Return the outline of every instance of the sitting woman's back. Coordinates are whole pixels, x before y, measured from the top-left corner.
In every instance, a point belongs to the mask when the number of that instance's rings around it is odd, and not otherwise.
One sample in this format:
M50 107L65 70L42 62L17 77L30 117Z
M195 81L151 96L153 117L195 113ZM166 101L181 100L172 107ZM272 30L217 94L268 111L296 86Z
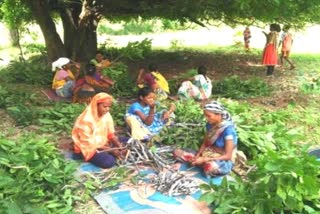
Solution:
M212 92L212 83L208 76L207 75L207 70L205 66L199 66L198 70L198 74L196 75L192 78L192 82L190 81L184 81L178 90L178 95L183 98L190 99L202 100L206 100L211 96Z

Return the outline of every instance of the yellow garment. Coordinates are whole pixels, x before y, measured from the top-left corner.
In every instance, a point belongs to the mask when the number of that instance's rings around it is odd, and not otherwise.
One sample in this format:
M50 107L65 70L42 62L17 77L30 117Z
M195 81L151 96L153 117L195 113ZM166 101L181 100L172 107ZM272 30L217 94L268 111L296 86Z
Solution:
M133 116L129 116L126 118L126 122L129 127L130 127L131 131L131 137L135 139L142 140L151 135L151 132L146 128Z
M54 77L52 85L52 89L56 89L55 90L60 88L64 86L65 85L67 81L65 79L59 80L56 79L57 76L59 71L57 71ZM72 79L75 80L75 78L73 74L70 70L65 70L68 72L68 76Z
M95 154L97 149L103 146L108 145L109 140L114 136L114 125L113 120L109 112L100 117L98 115L98 104L104 102L108 101L112 102L112 96L106 93L99 93L94 96L90 103L86 108L82 114L78 117L73 128L72 133L72 138L74 142L74 149L75 153L82 153L86 161L90 160Z
M170 93L169 86L168 82L167 81L162 74L157 71L150 72L152 73L152 74L155 78L156 83L160 86L159 87L167 93Z

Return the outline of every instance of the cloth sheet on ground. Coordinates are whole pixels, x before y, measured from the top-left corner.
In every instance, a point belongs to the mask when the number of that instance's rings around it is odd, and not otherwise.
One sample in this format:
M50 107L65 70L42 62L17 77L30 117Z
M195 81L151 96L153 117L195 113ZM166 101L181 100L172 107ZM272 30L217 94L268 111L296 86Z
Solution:
M65 102L71 102L71 98L67 98L61 97L58 96L53 89L42 89L41 92L47 97L49 101L58 102L60 101Z
M130 182L126 182L118 186L117 189L102 191L93 197L104 211L109 214L145 214L149 213L156 214L174 214L178 213L191 214L203 214L202 209L208 209L207 205L205 205L197 200L201 195L201 190L191 195L171 196L171 197L155 190L150 183L149 179L156 175L156 171L152 167L139 165L139 169L138 173L144 176L143 182L135 185ZM190 167L184 163L176 163L173 167L189 177L193 177L198 184L211 182L218 185L222 182L222 177L206 178L198 167ZM79 166L75 176L80 176L84 173L93 173L102 172L104 169L99 168L88 162L82 162ZM67 159L76 159L72 151L65 151L64 154ZM232 180L233 178L227 175L226 178Z

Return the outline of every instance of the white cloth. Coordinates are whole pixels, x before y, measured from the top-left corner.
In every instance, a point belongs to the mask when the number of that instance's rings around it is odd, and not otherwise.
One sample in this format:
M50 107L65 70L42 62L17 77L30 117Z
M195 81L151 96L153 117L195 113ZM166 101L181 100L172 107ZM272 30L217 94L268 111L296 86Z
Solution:
M57 68L58 69L62 69L62 65L63 66L69 63L70 61L70 59L64 57L60 57L59 59L52 63L52 71L55 72Z

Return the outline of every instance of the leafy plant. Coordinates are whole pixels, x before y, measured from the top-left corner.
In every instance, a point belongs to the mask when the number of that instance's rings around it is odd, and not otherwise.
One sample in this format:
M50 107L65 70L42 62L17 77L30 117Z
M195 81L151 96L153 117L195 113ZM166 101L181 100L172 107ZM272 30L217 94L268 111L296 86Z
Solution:
M45 132L60 133L71 133L72 128L77 117L81 114L84 109L84 105L80 104L73 104L57 103L51 109L47 109L41 110L39 114L40 114L38 121L38 125L40 126L40 130Z
M26 61L18 62L20 61L11 61L9 65L5 68L3 68L1 72L8 78L4 79L8 82L13 83L25 83L35 85L46 85L46 86L51 84L53 78L53 74L50 69L47 65L47 60L46 62L45 56L41 55L41 56L37 55L39 56L34 56L29 59Z
M307 94L310 93L315 93L319 94L320 92L320 77L319 73L311 73L311 74L300 77L300 81L298 82L301 82L300 88L302 92Z
M201 187L206 192L200 198L213 205L214 209L214 213L254 213L258 214L271 213L318 213L320 210L319 189L320 183L319 176L320 162L306 153L305 151L289 150L291 151L270 151L251 162L257 166L257 170L250 173L246 182L239 179L235 182L228 182L225 178L221 186L203 184Z
M28 135L13 141L0 136L0 192L0 209L2 213L71 213L73 203L82 199L77 196L77 184L74 177L75 165L73 162L66 161L59 153L52 143L50 143L45 139L38 139L33 134Z
M271 88L262 80L258 78L254 78L246 80L241 80L239 76L235 75L234 75L224 79L223 81L215 82L213 84L212 94L215 95L219 95L228 98L240 99L252 97L263 96L269 95L270 91L271 93Z
M102 73L110 78L115 81L115 83L112 89L112 94L116 97L132 96L133 92L136 87L134 81L132 81L132 77L129 75L128 68L125 64L121 63L116 63L107 68L103 69Z
M132 60L144 59L146 56L150 55L152 46L152 40L147 38L145 38L145 39L141 41L129 42L126 47L120 48L110 46L107 44L103 44L101 48L101 50L106 50L107 54L111 57L113 62L115 62L122 58Z
M172 127L166 127L161 130L160 137L162 143L171 145L173 144L178 147L185 148L189 148L197 150L200 146L205 133L204 126L205 126L204 117L201 109L199 105L195 101L191 100L187 100L185 101L180 101L175 103L176 107L175 116L176 114L175 123Z

